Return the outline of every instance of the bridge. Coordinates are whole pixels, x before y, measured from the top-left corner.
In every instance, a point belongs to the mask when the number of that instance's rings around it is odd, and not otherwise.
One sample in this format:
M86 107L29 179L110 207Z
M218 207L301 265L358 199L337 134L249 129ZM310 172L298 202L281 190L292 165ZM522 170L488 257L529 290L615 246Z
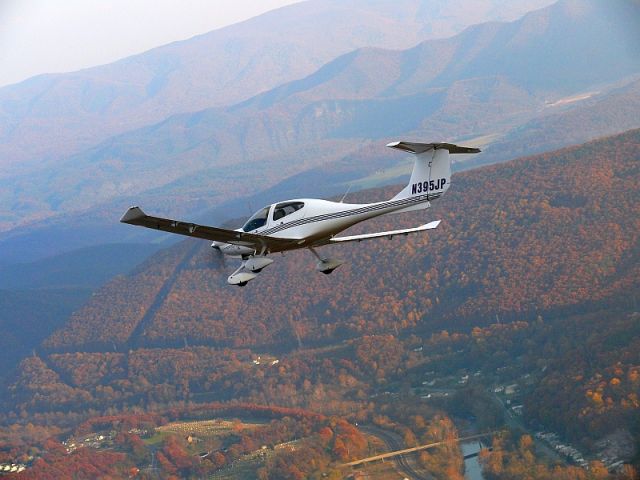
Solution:
M440 441L432 443L395 451L389 452L342 464L340 467L352 467L376 461L391 458L424 450L446 444L452 441L457 443L469 440L478 439L499 433L499 431L490 432L457 438L458 439Z

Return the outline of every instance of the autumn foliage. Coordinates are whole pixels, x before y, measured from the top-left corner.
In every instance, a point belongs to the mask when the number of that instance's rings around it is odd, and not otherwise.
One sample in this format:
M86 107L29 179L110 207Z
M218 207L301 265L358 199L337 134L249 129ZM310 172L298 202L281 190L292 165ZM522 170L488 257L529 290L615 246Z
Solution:
M533 381L523 393L525 418L585 445L623 425L637 437L640 406L640 335L637 304L640 281L638 246L640 239L640 130L580 146L455 175L452 190L429 211L429 217L444 220L438 230L423 236L327 248L327 253L348 261L330 277L315 274L309 252L294 252L277 261L244 290L229 288L221 268L213 264L208 242L185 241L151 258L130 275L117 278L100 290L15 371L3 396L2 421L84 428L88 431L127 422L121 415L133 414L152 424L188 415L247 414L278 421L261 431L241 437L226 453L219 451L207 458L206 468L218 469L265 442L265 432L282 441L298 431L308 439L296 451L279 453L260 470L261 478L300 478L333 462L348 459L364 449L361 436L345 420L372 419L383 416L396 423L421 421L420 427L397 431L409 443L434 437L429 429L451 436L454 431L440 411L412 412L411 420L373 400L390 385L407 391L412 383L420 385L428 369L447 376L464 367L512 379L527 374ZM158 460L168 474L179 476L197 470L180 442L167 441L159 451ZM422 455L421 464L452 478L460 472L460 460L452 448L443 448L438 457ZM424 214L404 214L382 218L358 227L354 231L385 230L424 223ZM133 466L128 459L96 456L94 468L105 475ZM350 201L368 201L391 196L397 187L359 193ZM528 446L504 447L532 468L539 468L527 457ZM509 470L496 449L492 462L504 472ZM141 446L133 437L120 438L130 451ZM58 469L56 458L41 460Z
M116 279L98 293L44 344L51 350L124 350L132 345L165 347L198 344L238 348L279 348L336 341L360 335L426 329L444 325L469 326L492 321L496 314L509 319L545 310L575 310L595 302L617 302L638 290L637 242L640 229L640 180L637 172L640 132L636 131L580 146L454 175L452 190L429 211L428 217L444 220L437 230L427 235L327 248L327 254L345 258L346 264L328 278L314 273L312 256L306 251L292 253L274 263L250 287L240 292L226 286L226 276L214 262L207 242L187 241L152 258L130 276ZM390 229L424 222L424 213L387 216L353 228L359 232ZM398 187L355 194L351 201L368 201L391 196Z

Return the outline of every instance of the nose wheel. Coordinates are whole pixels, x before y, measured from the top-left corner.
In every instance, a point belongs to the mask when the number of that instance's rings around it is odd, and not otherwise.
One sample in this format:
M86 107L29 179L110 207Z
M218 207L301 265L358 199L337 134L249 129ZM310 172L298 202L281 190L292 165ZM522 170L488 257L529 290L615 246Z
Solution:
M242 266L227 278L227 282L232 285L236 285L242 287L247 285L247 283L257 277L257 274L243 270Z
M256 278L258 273L262 271L267 266L274 262L273 260L265 257L266 256L251 256L251 257L244 259L240 267L229 276L227 282L230 284L242 287L246 286L248 282Z

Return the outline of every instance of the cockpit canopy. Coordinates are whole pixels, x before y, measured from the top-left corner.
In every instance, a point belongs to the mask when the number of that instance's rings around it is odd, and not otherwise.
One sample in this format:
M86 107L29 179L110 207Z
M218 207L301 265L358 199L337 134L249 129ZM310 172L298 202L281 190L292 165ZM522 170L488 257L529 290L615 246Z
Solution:
M265 225L267 221L268 216L271 206L267 206L255 213L245 224L242 228L243 231L248 232L252 231Z
M290 201L276 204L273 210L272 220L277 221L296 212L304 207L304 202L296 201ZM255 230L264 226L267 222L269 213L271 209L272 204L261 209L252 216L249 219L242 228L243 231L248 232Z

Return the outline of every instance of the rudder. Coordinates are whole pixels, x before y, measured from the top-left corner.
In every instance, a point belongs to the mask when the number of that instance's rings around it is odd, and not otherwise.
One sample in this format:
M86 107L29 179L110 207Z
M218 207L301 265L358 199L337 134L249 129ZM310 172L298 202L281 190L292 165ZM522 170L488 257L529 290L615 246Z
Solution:
M449 189L451 182L451 163L450 154L467 153L477 153L481 151L477 148L463 147L447 143L427 143L393 142L386 146L411 153L416 156L409 184L391 200L395 200L418 196L426 196L429 200L438 198Z

